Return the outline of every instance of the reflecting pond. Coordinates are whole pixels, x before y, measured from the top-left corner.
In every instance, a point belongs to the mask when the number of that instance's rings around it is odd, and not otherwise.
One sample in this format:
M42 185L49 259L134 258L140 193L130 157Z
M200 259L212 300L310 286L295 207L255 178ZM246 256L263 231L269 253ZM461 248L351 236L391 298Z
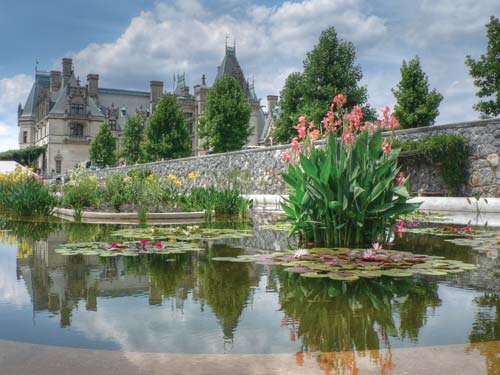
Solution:
M428 235L406 233L395 241L394 249L445 257L479 265L479 269L446 276L417 276L402 278L363 279L351 283L326 279L310 279L284 271L283 267L245 262L221 262L211 258L232 257L253 252L257 249L284 250L297 245L283 232L254 224L252 236L196 242L205 250L173 254L144 254L133 257L100 257L96 255L62 255L54 251L64 244L71 242L98 241L113 242L112 234L119 226L4 221L0 222L0 339L70 347L145 352L180 353L239 353L243 354L294 353L298 366L312 356L325 371L342 368L347 374L356 373L356 360L351 351L359 353L379 349L388 349L370 358L374 365L387 372L394 367L390 349L466 343L471 351L483 342L500 340L500 260L496 252L475 250ZM497 353L484 353L495 367L491 374L500 372Z

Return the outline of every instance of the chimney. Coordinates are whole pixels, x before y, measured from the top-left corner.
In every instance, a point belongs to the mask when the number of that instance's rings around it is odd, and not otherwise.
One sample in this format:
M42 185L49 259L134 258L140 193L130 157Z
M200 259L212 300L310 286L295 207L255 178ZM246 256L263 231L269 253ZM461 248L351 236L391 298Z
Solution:
M63 58L62 61L62 69L63 85L63 89L67 85L71 76L73 68L72 65L72 59L70 58Z
M278 100L278 96L274 95L268 95L267 98L267 105L268 113L271 114L274 108L275 107L276 107Z
M161 81L150 81L150 113L154 113L153 112L159 99L163 94L163 82Z
M88 74L87 77L87 90L88 96L89 96L95 99L98 95L98 85L99 75L97 74Z
M60 90L61 86L61 82L62 78L61 73L60 71L50 71L50 91L52 92L56 92Z

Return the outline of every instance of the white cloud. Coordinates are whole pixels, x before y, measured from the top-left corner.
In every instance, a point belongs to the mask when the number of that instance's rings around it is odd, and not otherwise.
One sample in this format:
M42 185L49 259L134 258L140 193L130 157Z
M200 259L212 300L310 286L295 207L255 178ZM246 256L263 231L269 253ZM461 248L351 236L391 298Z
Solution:
M285 2L278 7L252 6L242 15L220 14L213 13L196 0L168 5L160 2L153 11L146 11L134 18L121 36L114 43L102 44L91 44L74 55L76 67L79 74L85 74L92 71L101 74L103 85L145 88L150 79L164 79L167 89L171 88L171 77L176 72L186 71L190 82L197 85L202 74L207 74L210 84L223 57L225 37L231 35L230 43L236 39L238 57L246 75L255 77L256 90L260 96L279 93L287 73L300 69L306 52L312 48L322 30L331 25L335 26L341 38L355 42L360 49L369 48L387 32L384 20L376 16L363 14L360 0L304 0L300 2Z
M17 112L18 104L21 103L24 105L30 90L33 82L33 78L24 74L20 74L13 77L0 79L0 152L7 149L18 148Z

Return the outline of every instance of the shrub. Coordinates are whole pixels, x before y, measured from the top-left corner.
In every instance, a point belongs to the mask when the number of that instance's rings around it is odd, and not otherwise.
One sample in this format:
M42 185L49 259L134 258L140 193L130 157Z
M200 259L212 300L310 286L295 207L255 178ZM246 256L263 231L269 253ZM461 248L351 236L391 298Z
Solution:
M450 193L455 194L459 192L460 188L466 181L466 166L469 153L467 142L463 136L452 134L440 134L428 136L421 141L415 141L399 143L402 151L418 151L417 157L422 157L431 162L440 165L440 172L443 180Z
M409 180L400 180L395 184L399 171L397 160L400 149L391 149L391 140L383 139L381 132L387 124L392 130L399 124L394 116L389 117L389 108L384 109L384 119L373 124L367 122L363 123L363 113L358 105L349 113L342 108L346 101L343 95L339 94L335 98L331 108L322 122L326 133L326 145L322 148L316 147L313 142L319 138L323 129L317 129L312 122L307 125L307 120L302 116L297 126L298 136L293 139L291 152L283 152L284 159L290 162L288 172L282 175L290 190L289 197L282 205L287 218L294 222L290 233L299 233L303 240L331 246L350 246L388 240L393 232L398 215L407 213L416 209L418 204L407 204Z
M82 168L78 168L70 172L69 181L63 186L63 204L72 208L75 210L75 214L79 215L83 207L98 207L100 202L101 192L99 188L99 184L97 179L94 175L90 175Z
M104 187L104 196L107 201L111 201L113 196L118 195L123 195L125 188L124 177L118 173L114 173L109 176L105 178Z
M120 193L115 193L111 198L111 204L113 208L116 212L119 212L121 207L125 201L125 196Z
M19 168L15 171L7 174L0 174L0 207L8 214L14 216L49 216L57 203L57 199L50 193L49 187L39 180L38 176L28 170Z

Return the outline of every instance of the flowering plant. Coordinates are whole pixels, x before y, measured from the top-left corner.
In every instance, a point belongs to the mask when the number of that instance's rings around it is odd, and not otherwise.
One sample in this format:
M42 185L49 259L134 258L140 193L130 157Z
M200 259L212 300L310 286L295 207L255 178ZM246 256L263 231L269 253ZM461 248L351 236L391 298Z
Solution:
M374 123L363 121L363 112L360 106L354 106L351 111L344 108L346 101L345 95L339 94L334 99L330 109L324 118L320 128L302 116L295 128L298 134L292 141L291 149L282 154L283 159L289 163L288 172L282 175L291 192L282 206L288 219L294 222L290 233L299 233L304 241L312 241L332 246L346 246L387 241L393 233L398 216L415 210L420 205L407 203L409 196L409 178L401 178L397 160L400 149L392 149L392 137L384 138L381 132L385 129L393 131L400 125L387 106L382 113L382 118ZM324 147L314 144L322 137L325 141Z

